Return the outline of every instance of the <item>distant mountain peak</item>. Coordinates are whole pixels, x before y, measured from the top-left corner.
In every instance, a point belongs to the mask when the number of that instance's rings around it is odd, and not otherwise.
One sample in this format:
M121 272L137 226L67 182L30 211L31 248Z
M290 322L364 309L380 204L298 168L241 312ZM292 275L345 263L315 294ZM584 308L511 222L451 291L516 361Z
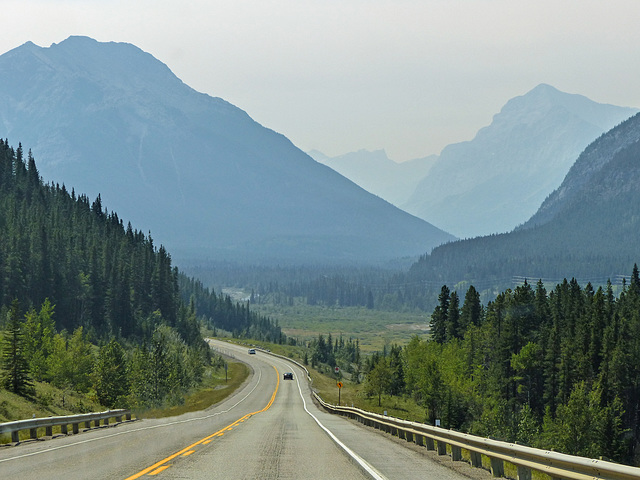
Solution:
M596 103L581 95L565 93L547 84L540 84L523 95L510 99L494 117L491 124L479 130L473 140L450 145L444 148L437 163L417 187L413 195L403 206L407 211L461 237L471 237L509 231L532 216L545 198L559 185L582 150L600 135L635 113L636 109Z
M175 259L230 259L238 261L293 263L368 262L421 254L454 237L370 194L327 167L311 160L285 137L253 121L246 112L221 99L197 92L179 80L164 63L129 43L99 42L88 37L74 36L45 48L29 43L0 56L0 135L33 150L43 180L63 184L94 199L100 193L104 205L141 231L153 231L153 238L171 251Z

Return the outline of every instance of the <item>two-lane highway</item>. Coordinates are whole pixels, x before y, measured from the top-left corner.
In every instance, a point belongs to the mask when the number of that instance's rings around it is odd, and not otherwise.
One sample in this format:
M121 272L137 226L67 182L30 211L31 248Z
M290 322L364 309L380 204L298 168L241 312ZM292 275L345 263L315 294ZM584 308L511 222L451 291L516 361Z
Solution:
M310 388L302 369L285 360L257 351L256 355L249 355L246 348L212 341L213 347L230 353L251 366L253 374L244 386L226 400L208 410L168 419L147 420L92 430L81 434L44 441L26 442L18 446L0 448L0 470L2 478L129 479L154 477L160 479L188 478L193 479L232 478L255 479L307 479L414 478L419 471L420 477L446 479L462 478L414 449L409 449L379 433L355 423L319 410L311 401ZM294 372L294 380L283 380L283 372Z

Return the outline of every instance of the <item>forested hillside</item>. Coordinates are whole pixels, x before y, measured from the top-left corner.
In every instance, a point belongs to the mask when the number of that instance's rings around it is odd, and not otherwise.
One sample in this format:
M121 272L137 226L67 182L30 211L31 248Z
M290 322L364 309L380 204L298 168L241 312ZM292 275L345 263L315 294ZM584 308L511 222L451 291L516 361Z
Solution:
M239 336L248 334L278 342L287 340L272 322L249 311L248 306L235 304L229 298L204 288L197 280L188 279L172 266L170 255L163 246L157 247L150 236L123 224L116 213L106 211L99 196L92 202L85 196L68 191L64 185L43 184L31 153L25 155L21 145L16 149L0 139L0 328L4 329L0 374L4 388L25 395L33 394L32 380L45 381L83 392L93 388L106 406L113 406L116 400L143 405L161 403L167 395L177 395L197 382L211 354L199 331L203 322L211 328L220 328ZM117 368L123 372L129 367L130 378L113 380L108 389L120 384L119 394L101 394L103 375L94 375L97 369ZM94 346L102 346L96 356Z
M44 49L29 42L0 56L0 135L19 139L32 149L44 178L68 185L94 198L100 193L104 203L145 233L150 230L171 253L173 258L182 261L229 260L250 264L349 263L375 263L406 255L416 256L454 237L372 195L326 166L318 164L285 137L261 125L240 109L224 100L198 92L184 83L164 63L129 43L97 42L90 38L74 36Z
M483 306L473 285L465 292L442 286L438 303L431 316L432 337L428 339L415 338L402 350L401 361L385 352L364 368L366 380L376 394L407 395L423 406L428 424L440 419L444 427L475 434L591 458L605 457L624 463L640 464L640 282L638 269L634 266L630 281L617 297L610 286L595 288L589 284L582 286L574 279L564 281L548 292L540 281L535 287L529 283L501 292L495 300ZM379 372L388 372L385 378Z
M503 289L509 287L514 276L532 279L573 277L591 280L603 285L607 279L622 275L640 256L640 243L637 238L640 219L637 214L640 203L640 191L637 187L640 181L640 116L636 115L598 139L582 154L558 191L554 193L527 225L508 234L494 235L445 244L422 256L411 269L407 278L408 282L427 281L454 284L464 280L479 285Z

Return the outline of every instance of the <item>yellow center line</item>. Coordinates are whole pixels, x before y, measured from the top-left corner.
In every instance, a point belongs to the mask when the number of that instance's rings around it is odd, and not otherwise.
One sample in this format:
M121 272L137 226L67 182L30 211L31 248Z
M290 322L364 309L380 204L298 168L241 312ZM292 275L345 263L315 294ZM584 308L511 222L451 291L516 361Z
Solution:
M153 476L154 476L169 468L172 465L164 465L155 470L148 475Z
M276 372L277 384L269 402L263 409L245 415L231 424L177 452L147 468L125 479L126 480L134 480L150 472L153 476L171 466L170 465L164 465L175 458L184 454L193 448L210 440L217 436L222 436L225 431L232 430L232 428L254 415L264 412L270 408L274 401L279 387L279 373L276 367L272 366Z

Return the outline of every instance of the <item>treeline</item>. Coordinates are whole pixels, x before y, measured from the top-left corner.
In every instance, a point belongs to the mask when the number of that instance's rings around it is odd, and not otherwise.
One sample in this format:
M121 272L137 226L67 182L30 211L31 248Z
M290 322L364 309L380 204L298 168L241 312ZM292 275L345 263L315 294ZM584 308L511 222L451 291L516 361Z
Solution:
M107 339L113 336L126 338L149 339L154 331L159 317L168 325L177 329L184 340L190 343L201 341L198 325L189 322L179 295L176 269L172 267L170 255L162 246L156 248L151 237L124 225L115 213L108 213L103 209L100 196L92 202L84 195L76 196L75 191L68 192L64 185L45 185L41 182L33 156L24 159L21 145L15 150L2 141L0 147L0 269L0 305L7 306L16 298L27 308L41 306L47 298L56 308L56 327L60 330L72 331L81 326L93 339Z
M156 247L151 237L123 223L116 213L110 213L103 207L100 195L92 202L85 196L68 191L64 185L42 183L31 151L25 156L21 144L16 150L0 138L0 329L6 329L3 351L3 386L26 395L30 381L22 382L26 389L14 388L6 378L22 378L9 372L18 365L32 378L48 381L82 391L93 381L85 375L80 382L72 371L81 361L57 361L76 345L106 346L115 339L126 351L126 365L141 369L144 357L157 365L165 350L172 352L171 368L157 370L161 378L182 378L185 385L200 377L193 359L207 363L209 350L201 335L201 325L217 326L240 336L249 335L274 341L283 340L281 332L270 320L253 314L246 304L235 304L228 298L203 288L197 281L187 279L172 265L171 257L163 246ZM36 350L22 349L25 355L10 350L21 343L33 312L49 305L52 324L44 328L47 333L37 337L42 344ZM150 395L148 387L136 392L135 397L144 403L158 403L164 392L180 392L174 384L158 380ZM190 372L179 370L189 364ZM131 394L137 388L133 382ZM158 343L158 335L165 339Z
M362 366L362 358L358 339L349 338L345 339L341 334L334 340L330 332L326 337L320 333L317 339L310 340L307 344L303 359L303 363L316 367L326 366L328 371L332 371L336 367L350 374L353 381L358 383L360 378L360 373Z
M47 382L64 391L71 391L93 395L104 406L110 408L141 408L171 404L180 404L183 400L183 394L201 382L206 367L212 364L212 357L209 349L190 346L182 339L176 330L158 320L157 325L149 339L141 345L135 345L125 340L119 341L114 337L99 348L92 344L81 325L72 332L57 331L55 324L55 308L47 299L38 311L32 307L25 314L21 312L18 301L14 300L8 310L4 332L0 333L1 343L0 354L1 380L0 385L11 392L24 396L35 396L34 381ZM214 366L220 366L222 360L216 356ZM191 310L188 315L195 319L195 311Z
M216 294L214 290L204 286L200 280L180 274L178 278L180 291L184 300L193 302L195 309L198 313L204 326L214 331L219 329L229 332L235 337L242 337L282 344L292 340L287 338L277 323L266 317L250 310L249 303L233 302L230 295Z
M634 240L621 241L635 238L640 222L637 215L637 206L640 202L640 191L635 187L640 179L640 141L625 145L621 138L627 135L623 130L638 129L640 118L636 116L594 142L584 153L593 153L593 158L587 157L597 171L598 164L605 165L590 178L582 178L581 182L588 182L580 187L576 178L572 177L574 182L567 191L577 191L573 196L567 193L566 198L554 211L554 216L542 225L528 225L511 232L453 242L435 248L431 253L423 255L411 268L407 277L409 281L426 281L453 284L461 281L480 282L504 289L512 276L519 275L535 278L563 278L569 271L575 278L612 278L627 271L640 254L640 244ZM604 157L598 159L598 150Z
M402 269L407 269L410 265L410 261L385 267L359 266L312 265L292 267L272 266L244 266L231 263L214 263L188 267L189 274L196 276L207 284L239 288L251 292L250 301L257 304L291 305L302 304L333 307L360 307L391 311L402 311L419 309L428 310L435 304L440 284L431 289L425 289L424 282L409 281L405 275L397 273Z
M431 423L440 418L443 426L471 433L592 458L603 456L620 462L638 464L636 453L640 442L640 278L635 265L630 281L616 298L610 285L595 289L588 283L583 289L576 280L565 281L548 292L541 281L535 287L527 283L501 293L485 306L480 305L475 287L469 287L463 299L444 285L431 318L432 339L425 341L415 337L402 351L404 371L389 375L390 358L381 355L366 380L376 392L393 394L388 378L402 378L402 386L394 390L413 397L425 410L426 420Z

